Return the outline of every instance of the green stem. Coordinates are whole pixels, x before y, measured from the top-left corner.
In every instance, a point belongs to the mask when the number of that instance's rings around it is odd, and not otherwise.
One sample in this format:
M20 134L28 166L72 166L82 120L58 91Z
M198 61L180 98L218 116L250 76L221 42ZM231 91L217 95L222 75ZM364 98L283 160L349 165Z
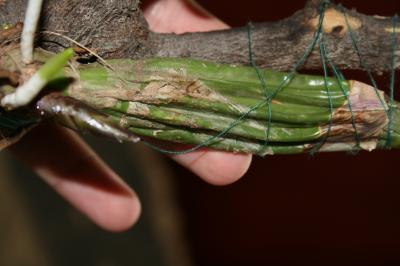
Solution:
M114 111L120 111L127 114L144 118L148 120L156 121L164 124L178 126L187 128L209 130L217 132L222 132L236 121L237 117L229 117L218 114L214 114L210 112L201 112L194 110L188 110L175 108L155 106L136 102L130 102L128 108L119 109L115 107ZM302 142L315 140L323 136L324 130L317 126L312 126L308 127L304 126L295 127L290 125L271 123L270 135L268 141L277 142ZM266 140L267 125L267 121L259 121L246 118L230 130L229 134L245 138L259 140ZM116 106L124 106L124 104L119 104Z
M353 122L361 142L361 148L369 150L386 147L388 135L392 148L400 148L400 112L396 107L392 111L392 119L390 123L385 113L386 108L377 100L375 92L368 85L357 82L339 81L328 77L327 84L331 96L333 110L332 115L324 77L305 75L298 75L279 92L271 102L271 114L267 105L269 97L285 80L287 74L266 70L261 70L267 84L265 92L254 69L250 67L223 65L187 59L165 59L131 60L121 59L107 61L111 69L96 63L85 65L74 63L65 68L65 75L53 80L49 86L63 90L65 94L82 101L106 113L121 126L129 129L136 134L161 140L207 147L235 152L253 153L257 155L299 153L321 146L321 151L352 150L356 149ZM34 57L39 61L46 62L50 55L40 51ZM9 70L18 68L5 59L4 65ZM68 76L76 80L70 84ZM390 127L392 131L390 135L386 132Z

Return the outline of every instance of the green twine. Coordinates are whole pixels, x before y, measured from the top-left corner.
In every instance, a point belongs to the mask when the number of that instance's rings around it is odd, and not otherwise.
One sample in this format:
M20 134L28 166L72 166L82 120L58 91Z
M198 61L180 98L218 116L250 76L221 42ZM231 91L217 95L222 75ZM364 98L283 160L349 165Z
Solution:
M261 107L265 104L266 100L263 100L243 114L227 128L218 134L209 138L209 139L204 142L189 149L188 149L181 151L176 151L163 149L154 145L149 142L145 141L143 141L145 145L157 151L165 154L174 155L181 155L193 152L205 147L214 142L218 142L220 138L224 136L229 133L230 130L235 127L239 124L246 118L248 117L250 113Z
M319 22L317 30L314 34L314 38L309 46L298 62L293 66L289 74L284 79L274 92L270 95L268 94L265 80L259 69L255 63L252 48L252 40L251 27L247 27L249 40L249 56L251 64L254 68L260 80L261 86L263 86L267 99L260 102L243 114L227 128L217 135L211 137L204 142L189 149L181 151L166 150L154 145L148 141L144 141L145 145L161 153L172 155L181 155L196 151L203 148L229 133L230 130L242 122L250 113L267 104L269 116L268 121L268 126L272 121L272 113L271 106L273 98L287 85L289 84L296 74L299 67L303 65L314 49L319 39L322 32L322 28L326 7L329 1L325 0L321 1ZM267 126L266 139L263 146L267 146L271 127Z
M38 119L37 119L33 117L28 117L23 114L22 114L17 111L5 111L4 109L0 108L0 127L8 130L12 132L17 132L24 128L28 127L38 122Z
M254 69L260 81L261 86L264 91L264 95L266 98L267 109L266 112L266 117L268 117L267 122L267 126L265 132L266 137L263 146L260 151L261 152L266 149L268 144L270 133L270 126L272 122L272 108L271 103L269 100L271 97L268 92L268 88L265 80L264 75L260 70L255 62L254 58L253 47L252 28L253 26L250 21L247 26L248 48L249 56L249 60L250 64Z
M346 98L348 103L348 107L351 115L351 119L352 127L354 130L355 144L356 142L354 149L355 152L360 150L360 145L361 141L356 124L356 121L351 100L349 96L349 92L345 90L342 83L345 79L343 75L330 59L326 53L325 55L326 61L327 61L334 74L335 78L336 79L343 94Z

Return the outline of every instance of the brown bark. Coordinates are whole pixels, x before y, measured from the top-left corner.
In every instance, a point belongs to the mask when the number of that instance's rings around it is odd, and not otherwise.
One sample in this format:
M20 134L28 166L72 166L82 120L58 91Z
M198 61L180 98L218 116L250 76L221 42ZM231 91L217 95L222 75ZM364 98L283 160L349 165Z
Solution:
M239 64L249 64L247 27L203 33L190 33L181 35L169 34L158 34L150 32L139 8L137 0L112 0L106 1L84 0L46 0L42 18L42 29L60 32L98 51L103 56L109 58L128 57L133 58L156 57L189 57L226 63ZM289 18L274 22L254 25L252 32L253 40L253 49L257 65L280 70L288 70L296 63L309 45L313 37L318 19L317 1L310 1L303 10L297 12ZM391 51L392 47L391 36L392 22L390 18L366 16L355 11L347 11L350 23L358 40L360 51L364 61L375 72L387 71L392 55ZM346 23L342 14L337 11L337 6L331 4L327 9L324 29L329 57L342 69L360 69L359 60L350 40ZM7 0L0 10L0 23L14 23L23 21L23 12L27 0ZM69 42L54 36L42 35L40 45L51 50L60 49L59 43L63 46L70 46ZM316 69L321 68L319 54L316 49L305 64L304 69Z

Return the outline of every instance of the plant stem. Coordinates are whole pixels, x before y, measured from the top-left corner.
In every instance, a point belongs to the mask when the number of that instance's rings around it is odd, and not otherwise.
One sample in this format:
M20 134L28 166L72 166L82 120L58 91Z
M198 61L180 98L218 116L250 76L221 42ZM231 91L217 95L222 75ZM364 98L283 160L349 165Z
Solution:
M355 150L360 148L368 150L386 147L386 138L391 137L391 148L400 148L400 114L397 103L394 103L391 134L387 133L389 121L385 111L388 106L383 106L379 100L384 94L365 84L354 81L338 81L331 78L327 79L333 104L333 110L331 115L324 77L305 75L296 75L292 81L286 83L276 98L272 99L271 106L267 105L270 95L285 80L286 74L274 71L262 70L268 88L263 88L253 68L247 67L223 65L193 60L177 59L122 60L106 61L112 66L112 70L96 63L84 65L73 62L65 69L65 73L52 81L47 87L61 89L67 95L84 102L105 113L122 127L140 135L167 141L202 146L236 152L254 153L259 155L304 152L320 146L322 151ZM51 55L39 50L35 56L38 61L46 62ZM72 84L68 81L72 78L76 81ZM6 60L5 65L10 66ZM12 56L17 58L17 53Z
M355 135L361 138L361 148L369 150L375 149L384 134L384 129L388 122L385 113L386 106L382 106L378 96L384 95L367 85L358 82L338 81L329 77L327 81L334 110L331 117L328 97L323 76L298 75L284 85L283 89L272 102L269 113L268 98L280 84L285 82L286 74L267 70L261 70L267 83L267 88L263 88L253 68L248 67L224 65L187 59L150 59L137 61L131 60L113 60L107 61L117 72L92 64L79 67L79 84L65 92L70 95L115 115L118 113L123 114L124 121L133 132L150 137L176 142L199 145L209 138L217 137L206 145L221 149L248 152L264 154L256 151L263 147L275 147L273 153L292 153L292 146L296 151L308 149L325 139L329 143L321 145L322 151L355 149ZM147 126L137 125L138 120L132 122L131 118L147 121ZM242 142L236 146L232 144L235 139ZM245 148L244 142L253 148ZM153 122L163 126L154 126ZM227 131L222 137L218 135Z

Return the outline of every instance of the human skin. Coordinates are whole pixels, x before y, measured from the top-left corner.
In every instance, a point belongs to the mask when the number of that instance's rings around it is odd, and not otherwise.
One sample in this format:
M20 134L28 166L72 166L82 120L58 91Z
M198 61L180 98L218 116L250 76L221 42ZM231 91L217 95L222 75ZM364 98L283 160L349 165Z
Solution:
M52 125L46 124L38 127L31 132L18 143L11 147L11 151L26 164L58 193L100 227L106 230L117 232L127 230L138 220L141 210L140 202L135 192L91 150L89 146L81 140L77 134L69 130ZM146 17L152 30L158 32L172 32L179 33L193 31L204 31L227 28L227 25L209 14L195 3L182 0L155 0L153 1L143 1L144 11ZM226 185L235 182L245 174L251 163L251 155L235 154L205 149L188 154L171 157L209 183L216 185Z

